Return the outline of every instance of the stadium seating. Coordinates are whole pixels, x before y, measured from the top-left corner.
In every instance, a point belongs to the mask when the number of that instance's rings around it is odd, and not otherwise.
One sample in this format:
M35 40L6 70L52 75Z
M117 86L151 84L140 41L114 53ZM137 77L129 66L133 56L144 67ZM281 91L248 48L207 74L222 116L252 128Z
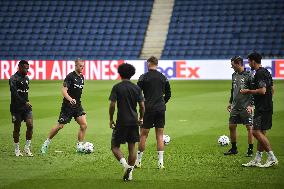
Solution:
M162 59L227 59L235 55L240 55L246 57L246 55L254 50L259 51L265 57L269 58L284 57L284 1L278 0L227 0L221 1L215 0L211 1L203 0L175 0L174 7L166 43L162 55Z
M2 0L0 4L1 9L0 18L0 59L74 59L79 57L85 59L139 59L153 5L153 0L144 1L140 0L86 0L82 1L73 0L32 1L26 0ZM222 1L214 0L210 1L204 0L175 0L174 6L166 42L162 54L162 59L227 59L235 55L245 56L253 50L259 51L265 58L284 58L284 1L278 0L226 0Z
M69 0L35 1L23 0L16 0L10 1L0 1L1 12L0 17L1 28L0 29L0 59L74 59L79 57L85 59L138 59L141 51L153 4L153 0L142 1L138 0L109 0L105 1L97 0L83 0L85 1Z

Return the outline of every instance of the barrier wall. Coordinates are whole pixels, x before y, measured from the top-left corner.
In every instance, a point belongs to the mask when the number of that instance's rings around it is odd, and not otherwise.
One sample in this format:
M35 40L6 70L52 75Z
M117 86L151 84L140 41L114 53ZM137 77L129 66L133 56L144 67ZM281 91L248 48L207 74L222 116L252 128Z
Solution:
M160 60L159 63L158 70L170 79L175 80L230 80L233 70L231 67L230 60ZM85 60L85 64L84 75L86 80L115 80L120 78L117 72L118 66L124 62L134 65L136 69L136 73L131 79L138 79L140 75L147 71L147 63L142 60ZM74 61L56 60L29 60L30 67L29 72L29 78L35 80L61 80L65 78L68 73L74 70ZM284 59L266 59L262 61L262 65L270 71L274 79L284 79ZM17 60L0 60L0 79L9 79L11 75L17 71ZM245 66L248 70L249 68L248 62L244 60Z

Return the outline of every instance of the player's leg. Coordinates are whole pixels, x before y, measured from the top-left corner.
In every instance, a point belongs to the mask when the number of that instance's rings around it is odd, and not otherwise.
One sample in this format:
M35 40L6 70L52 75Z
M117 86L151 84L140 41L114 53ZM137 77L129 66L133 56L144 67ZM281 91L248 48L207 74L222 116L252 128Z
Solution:
M111 142L111 148L112 152L117 160L119 161L122 166L124 170L124 174L123 179L124 181L126 177L128 178L131 170L129 169L130 167L127 162L120 148L120 145L126 142L126 134L125 129L126 128L117 126L115 129L113 129L112 137Z
M57 125L53 127L52 128L49 133L47 138L43 144L41 148L41 153L43 154L47 153L47 151L48 147L51 142L51 141L56 135L59 131L60 130L64 128L64 125L70 122L72 118L73 111L67 108L63 105L62 104L61 110L58 121Z
M253 128L253 121L252 123L253 118L252 116L252 112L251 112L246 109L242 111L241 111L240 115L242 123L246 126L247 132L248 149L247 150L246 157L252 157L253 153L253 138L254 138L252 133L253 131L252 126Z
M75 119L77 123L78 123L80 127L78 133L77 151L78 152L79 150L79 153L81 148L82 150L83 146L83 142L84 140L87 127L86 115L85 111L84 111L82 106L81 106L77 108L75 112Z
M165 111L160 111L162 112L156 112L154 119L155 132L156 136L157 145L158 163L158 167L159 169L163 169L164 167L164 162L163 158L164 154L164 144L163 137L164 133L165 117Z
M266 130L270 129L272 125L272 113L270 112L271 113L256 112L254 117L253 128L253 136L257 139L258 143L258 150L256 153L256 157L250 162L246 164L242 164L245 166L247 165L252 166L269 167L278 164L278 161L273 152L271 148L271 146L267 137L266 136ZM263 149L267 152L268 156L267 162L263 165L260 165L261 158Z
M18 158L18 156L23 156L20 150L19 143L20 130L21 126L21 116L19 114L15 114L13 115L12 116L12 121L14 128L13 133L13 137L15 148L15 154Z
M129 151L128 160L129 167L126 171L124 176L124 180L132 180L132 176L135 162L136 160L136 156L135 143L128 143L128 153Z
M135 167L137 168L141 168L142 163L142 159L146 144L146 142L150 129L146 128L142 128L141 126L140 131L140 140L137 153L137 158L135 163Z
M155 128L156 137L157 145L158 162L158 167L159 169L163 169L164 167L163 154L164 156L164 144L163 140L164 128Z
M51 142L51 141L62 128L64 128L64 125L66 124L62 123L57 123L57 125L53 127L52 128L49 133L47 138L43 144L41 148L41 153L43 154L47 153L48 147Z
M254 139L253 134L253 132L252 125L248 124L247 126L246 124L247 134L248 132L247 136L248 144L248 148L246 156L248 157L252 157L253 153L253 137Z
M82 115L76 118L77 123L81 126L80 127L78 133L78 142L83 142L84 140L87 127L86 115Z
M33 118L32 113L31 111L26 114L26 118L25 120L27 129L26 132L26 143L24 149L25 153L29 156L32 157L33 155L30 149L31 143L33 132Z
M237 136L236 127L237 129L237 124L229 124L230 135L231 143L232 146L231 147L228 151L223 154L226 155L231 155L236 154L238 153L237 148L237 144L236 140Z
M225 155L233 155L238 153L237 148L237 131L236 133L237 124L242 123L240 116L240 111L239 111L232 109L231 113L230 111L229 123L229 127L231 143L232 146L231 147L228 151L223 154Z
M261 167L268 167L279 164L278 163L278 161L273 152L269 141L266 135L266 131L255 130L254 129L253 134L256 138L260 144L262 149L264 149L265 150L268 156L266 163Z

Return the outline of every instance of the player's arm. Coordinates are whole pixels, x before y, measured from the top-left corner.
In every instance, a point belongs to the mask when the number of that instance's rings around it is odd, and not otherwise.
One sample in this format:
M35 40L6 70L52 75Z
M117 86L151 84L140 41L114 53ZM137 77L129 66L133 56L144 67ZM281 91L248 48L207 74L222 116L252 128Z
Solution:
M170 85L168 80L166 80L165 87L165 96L164 97L165 103L167 103L171 97L171 90Z
M145 75L141 75L138 80L137 84L140 88L141 89L143 90L144 76Z
M61 89L62 94L64 98L68 100L72 105L75 105L76 104L76 100L69 96L68 91L67 93L68 90L67 85L66 87L64 83L63 86Z
M233 81L232 83L230 95L229 103L227 107L227 109L230 113L231 111L231 107L232 109L231 105L233 100Z
M109 124L109 125L112 130L115 126L114 122L113 117L115 110L115 106L116 102L114 101L110 101L109 108L109 121L110 119Z
M255 94L264 95L266 92L266 87L262 87L254 90L248 89L242 89L241 88L240 93L245 94L250 94L257 95Z

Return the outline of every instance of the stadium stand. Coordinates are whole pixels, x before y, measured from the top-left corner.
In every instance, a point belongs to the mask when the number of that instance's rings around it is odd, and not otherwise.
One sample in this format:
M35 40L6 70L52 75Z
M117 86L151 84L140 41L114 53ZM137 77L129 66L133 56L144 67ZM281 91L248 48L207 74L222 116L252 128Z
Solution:
M175 0L174 8L171 20L166 43L162 55L162 59L227 59L235 55L240 55L245 57L250 52L254 50L261 52L264 57L269 58L284 58L284 1L280 0L226 0L222 1L216 0L209 1L205 0Z
M140 54L143 43L153 4L153 0L142 1L136 0L131 1L125 0L109 0L105 1L97 0L54 0L50 1L10 0L0 1L1 12L0 15L0 22L1 26L0 31L0 58L3 60L8 59L62 59L66 60L80 57L86 59L138 59Z
M10 59L74 59L79 57L85 59L139 59L153 6L154 0L70 0L33 1L27 0L0 0L1 9L0 18L0 56L1 60ZM162 59L227 59L235 55L245 56L250 52L254 50L261 52L265 58L284 58L284 0L226 0L222 1L216 0L209 1L205 0L175 0L173 11L165 45L162 54Z

